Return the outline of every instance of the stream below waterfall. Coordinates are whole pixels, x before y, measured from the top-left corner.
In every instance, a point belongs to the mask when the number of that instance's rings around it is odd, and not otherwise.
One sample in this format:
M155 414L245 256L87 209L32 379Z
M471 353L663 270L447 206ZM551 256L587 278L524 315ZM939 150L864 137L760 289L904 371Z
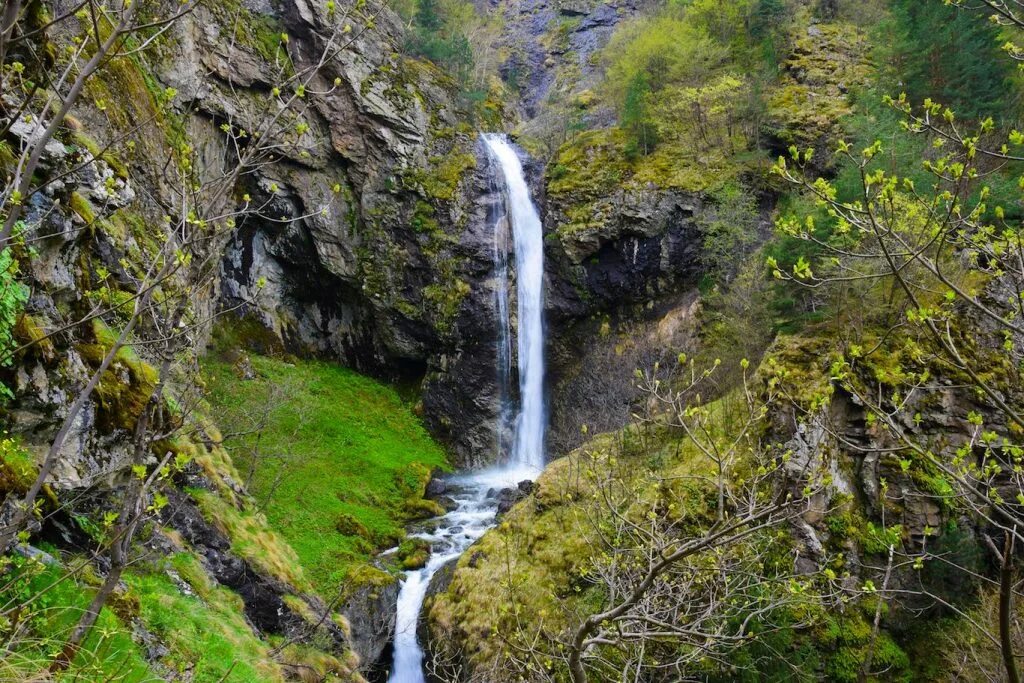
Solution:
M497 461L506 465L481 472L465 473L446 479L447 493L458 506L442 517L431 521L429 529L409 534L431 543L431 556L421 570L407 572L398 596L394 657L388 683L425 683L424 653L417 634L421 610L432 578L445 564L457 558L494 524L499 500L498 491L535 478L543 468L546 413L544 390L543 261L543 230L517 152L504 136L489 134L482 137L492 164L492 185L502 192L504 208L491 217L494 235L495 308L498 320L496 364L500 391ZM509 231L514 253L516 321L515 335L509 308ZM517 402L511 397L512 338L515 342L519 391ZM502 432L510 426L512 433L511 453L504 453Z
M534 479L538 473L534 469L500 469L464 474L446 479L446 495L453 498L458 507L444 516L432 521L433 530L409 534L411 537L424 539L431 544L431 555L426 565L420 570L407 572L398 598L393 667L389 679L389 683L422 683L425 679L423 669L424 654L417 637L417 629L421 608L431 580L444 565L457 558L489 529L494 525L499 499L496 493L502 489L513 487L520 481Z

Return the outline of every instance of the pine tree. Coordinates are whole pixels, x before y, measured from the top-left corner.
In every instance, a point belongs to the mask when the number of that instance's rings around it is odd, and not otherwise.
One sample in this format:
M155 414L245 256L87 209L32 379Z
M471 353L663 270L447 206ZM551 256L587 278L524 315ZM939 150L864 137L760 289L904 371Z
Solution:
M893 4L894 19L901 35L897 38L896 49L902 88L914 102L930 97L950 107L959 115L972 118L998 113L1006 110L1009 98L1011 69L1000 53L998 29L980 18L977 11L947 5L941 2L923 2L919 0L895 0Z
M759 0L757 7L751 22L750 33L753 38L761 40L769 36L775 28L780 27L787 12L786 6L783 0Z
M625 149L627 156L634 158L641 155L646 155L652 152L657 142L657 135L655 127L649 116L647 100L651 91L650 82L646 73L642 72L636 74L627 87L623 107L621 121L622 126L630 136Z

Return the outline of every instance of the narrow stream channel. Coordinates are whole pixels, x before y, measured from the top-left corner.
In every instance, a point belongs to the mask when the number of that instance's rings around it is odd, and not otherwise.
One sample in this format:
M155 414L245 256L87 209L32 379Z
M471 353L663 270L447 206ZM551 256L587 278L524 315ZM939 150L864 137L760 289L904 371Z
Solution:
M533 203L518 154L505 136L489 134L482 137L496 171L492 180L502 191L505 201L505 213L494 217L495 243L495 275L498 280L495 304L499 319L497 365L502 396L501 422L510 421L513 433L511 454L498 452L498 461L506 460L506 464L491 470L464 474L448 479L448 492L458 507L438 520L433 531L411 534L429 541L432 552L428 563L420 570L407 573L398 598L394 658L389 683L425 683L424 654L416 633L422 605L432 577L448 562L458 557L494 524L498 499L493 493L527 479L534 479L543 467L546 412L544 389L543 262L543 231L540 217ZM511 223L516 281L516 328L514 337L517 356L519 399L517 405L507 389L511 384L513 326L509 309L509 260L506 231ZM498 424L499 433L506 427Z

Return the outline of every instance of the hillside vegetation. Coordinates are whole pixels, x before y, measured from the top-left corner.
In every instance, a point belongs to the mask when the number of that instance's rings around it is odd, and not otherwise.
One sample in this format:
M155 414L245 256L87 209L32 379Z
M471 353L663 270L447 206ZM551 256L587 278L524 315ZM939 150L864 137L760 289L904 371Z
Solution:
M446 466L445 455L394 389L342 367L316 361L282 360L253 354L241 356L232 363L216 352L204 361L211 409L225 432L238 434L224 442L235 464L270 525L295 549L300 563L315 588L324 595L336 595L347 576L369 562L375 553L399 544L407 521L439 514L436 504L422 499L424 488L433 471Z
M402 577L429 562L430 543L414 536L455 504L445 473L495 464L508 407L499 372L496 263L503 247L513 286L519 270L504 234L505 184L479 133L504 131L520 150L527 184L543 220L548 466L533 485L479 493L503 512L476 544L433 576L416 631L429 675L447 683L591 683L597 681L1024 681L1024 75L1024 0L550 0L106 1L7 0L0 23L0 681L368 682L388 679Z

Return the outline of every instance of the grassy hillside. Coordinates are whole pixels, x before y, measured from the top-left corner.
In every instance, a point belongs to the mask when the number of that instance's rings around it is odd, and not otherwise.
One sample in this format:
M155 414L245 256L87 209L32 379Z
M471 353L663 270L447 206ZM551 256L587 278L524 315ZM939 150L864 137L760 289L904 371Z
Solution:
M355 563L365 562L375 550L396 544L404 534L403 525L408 519L437 512L421 495L432 468L445 466L445 454L426 432L417 417L393 388L329 363L296 360L292 362L261 356L240 357L221 354L210 357L205 363L211 407L220 418L229 451L271 525L292 545L314 586L329 597Z

